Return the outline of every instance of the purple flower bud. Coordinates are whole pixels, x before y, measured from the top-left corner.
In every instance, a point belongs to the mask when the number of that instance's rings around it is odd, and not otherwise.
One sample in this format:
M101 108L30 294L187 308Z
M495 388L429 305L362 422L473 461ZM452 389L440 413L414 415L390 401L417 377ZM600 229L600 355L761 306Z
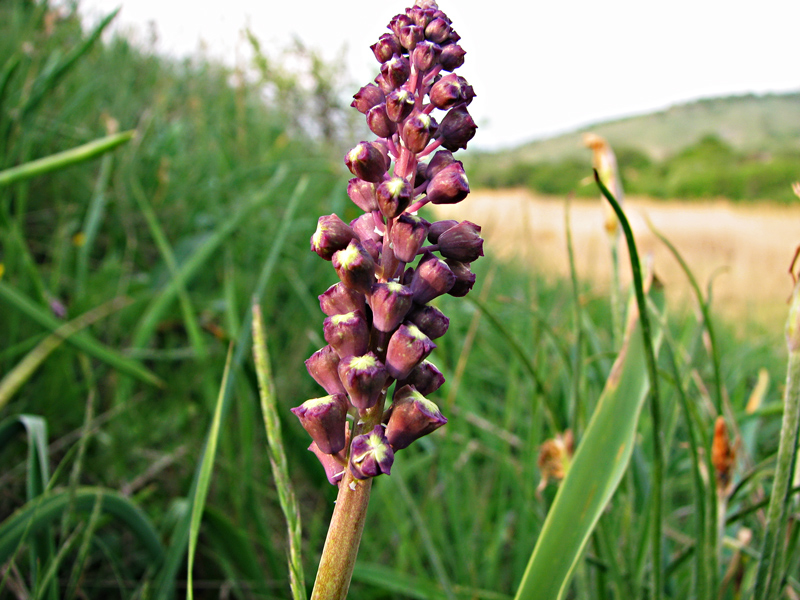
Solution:
M377 183L381 182L388 168L386 159L381 149L376 145L369 142L360 142L346 154L345 161L348 168L356 177L369 182Z
M397 390L401 389L404 385L412 385L421 395L426 396L438 390L445 381L443 374L429 361L425 360L412 370L407 378L397 384Z
M394 55L391 59L385 62L381 66L381 74L388 85L393 89L399 88L408 80L411 70L409 60L401 55Z
M349 180L347 193L351 200L362 210L366 212L370 212L374 210L378 210L377 200L375 196L375 188L374 184L359 178L354 178Z
M456 280L453 286L449 291L448 294L455 297L461 297L466 296L468 292L472 289L476 280L476 276L471 270L469 264L448 259L446 262L455 275Z
M417 365L429 355L436 346L428 337L413 324L402 324L391 337L388 344L385 364L390 376L398 380L406 378Z
M449 150L454 151L467 148L467 143L474 137L477 126L464 105L459 105L449 110L445 116L438 130L437 138L441 140L443 147Z
M346 392L338 376L338 365L340 360L338 355L332 347L328 345L314 353L305 363L308 372L316 382L330 394L345 394Z
M404 122L401 135L404 144L411 152L418 153L425 149L431 138L438 131L438 125L434 119L429 115L422 113L411 116Z
M328 316L332 316L338 314L344 314L358 310L365 312L365 297L340 282L328 288L323 294L318 296L322 312Z
M473 89L464 78L459 76L454 73L450 73L434 83L430 91L430 99L432 104L438 109L447 110L460 103L468 104L475 96Z
M440 235L452 227L459 223L455 220L443 220L432 223L429 229L428 236L428 241L433 244L436 244ZM358 229L356 229L352 221L351 224L358 234Z
M416 188L422 185L427 182L426 174L427 164L423 162L419 161L417 164L413 187Z
M366 114L368 126L373 133L379 137L384 138L389 138L397 129L396 123L389 119L386 109L386 103L381 103L371 108Z
M425 37L434 43L441 44L449 40L452 29L447 21L441 17L437 17L430 21L425 28Z
M376 266L380 264L381 260L382 248L382 243L378 241L368 238L361 242L363 249L369 254Z
M352 312L340 315L333 315L326 318L323 323L323 332L325 340L336 352L340 359L352 356L359 356L366 353L369 345L369 329L363 313L359 309Z
M483 255L483 246L484 240L480 235L481 227L469 221L463 221L445 231L438 237L439 252L446 258L465 263L469 263L473 262Z
M399 37L399 32L402 27L408 26L413 24L413 20L409 16L405 14L398 14L391 20L388 26L391 31L397 36Z
M327 396L308 400L298 407L291 409L322 452L326 454L336 454L345 447L345 438L346 418L349 405L347 398L344 394L334 394Z
M394 218L401 214L408 206L412 198L413 192L412 188L404 178L398 177L394 177L378 185L376 191L376 195L381 212L388 219Z
M349 226L342 221L336 214L319 217L317 228L310 241L311 250L315 252L322 258L326 260L331 260L334 253L347 247L349 243L352 239L357 238L356 232Z
M316 443L312 442L308 449L309 451L313 452L320 462L324 469L328 480L331 485L337 485L343 477L345 471L346 463L345 453L342 451L336 454L326 454L319 449Z
M372 408L378 402L388 377L388 371L376 356L371 352L362 356L352 356L341 360L339 364L339 377L348 393L353 406L360 410Z
M411 62L418 71L423 72L427 72L437 63L441 48L436 44L426 40L418 42L411 55Z
M426 178L430 181L436 174L449 165L457 162L451 151L445 150L440 150L435 153L426 166Z
M374 281L375 267L374 260L361 244L352 239L346 249L335 252L332 258L332 263L341 281L349 287L364 294L369 294Z
M429 8L424 8L418 5L416 5L406 9L406 13L411 19L414 24L419 26L424 29L434 17L435 9Z
M416 45L424 39L424 29L417 25L409 25L400 28L398 32L398 39L401 45L410 52L412 52Z
M415 104L414 95L404 87L392 91L386 97L386 106L387 116L393 121L398 123L410 115L414 108Z
M461 162L457 161L442 169L431 179L426 191L428 200L434 204L453 204L461 201L468 195L470 190L468 181Z
M463 65L466 52L456 43L444 45L440 54L439 61L444 71L453 71ZM453 31L451 31L450 38L453 42L458 41L453 37L458 35Z
M406 318L407 322L413 323L426 335L432 340L443 336L446 332L449 326L449 318L444 315L438 308L428 305L421 305L415 304L409 312Z
M374 80L377 85L385 96L388 96L395 88L381 73Z
M448 292L455 282L455 276L444 261L429 253L426 257L422 259L414 272L413 278L410 286L412 290L414 301L418 304L426 304L431 300Z
M420 217L408 213L404 213L399 216L392 229L392 248L397 259L407 263L414 261L426 238L430 224Z
M354 477L358 479L365 479L383 474L389 474L394 460L394 453L383 431L383 426L378 424L371 432L354 437L351 446L350 463L349 468Z
M400 54L402 50L399 43L393 34L386 33L381 36L378 41L370 47L379 63L383 63L391 59L394 54Z
M385 433L387 440L394 450L404 449L417 439L432 432L446 424L447 420L441 413L437 405L427 399L412 386L405 386L396 393Z
M378 139L370 143L382 154L384 161L384 172L388 170L392 162L387 141L383 139Z
M372 212L367 212L351 222L350 225L354 230L362 244L367 240L371 240L376 242L382 240L382 235L376 229L376 224ZM380 210L375 199L376 206L374 210Z
M354 96L354 101L350 104L360 112L366 114L370 108L385 101L385 96L383 91L377 86L373 84L368 84L360 89Z
M398 327L412 306L412 292L408 287L396 282L374 284L371 299L371 306L373 314L373 325L377 330L388 333Z

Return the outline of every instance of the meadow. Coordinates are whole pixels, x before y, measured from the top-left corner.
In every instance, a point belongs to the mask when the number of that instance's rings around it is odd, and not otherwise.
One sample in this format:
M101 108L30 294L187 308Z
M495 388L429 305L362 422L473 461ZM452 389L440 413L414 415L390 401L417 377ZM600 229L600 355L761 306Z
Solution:
M302 521L302 561L309 585L319 559L336 493L308 448L308 436L288 409L320 393L302 363L324 343L318 296L336 281L336 274L308 248L319 215L337 213L347 222L359 214L346 195L348 175L341 158L360 132L342 110L336 73L306 49L296 49L307 72L287 72L258 51L257 80L205 60L173 62L101 33L113 16L87 32L75 15L56 12L45 2L13 0L0 4L0 598L171 598L192 592L198 598L290 598L287 529L270 459L251 347L254 302L263 315L282 440ZM434 396L449 424L399 455L391 475L376 480L350 594L354 599L482 599L539 598L525 571L560 487L557 475L541 486L540 446L569 430L579 443L621 380L632 402L628 417L630 464L611 453L597 457L620 479L610 503L600 505L564 594L571 598L750 598L772 518L767 516L781 425L787 352L781 330L746 336L718 311L706 278L690 288L695 312L665 304L655 283L649 298L659 394L647 392L648 361L632 307L626 335L624 306L636 307L632 285L615 301L575 271L576 231L564 230L567 277L552 278L523 259L488 255L473 266L478 281L466 300L443 295L436 304L452 321L431 357L448 381ZM781 591L760 598L800 596L797 519L784 523L773 559ZM736 457L726 475L712 461L716 423L724 415ZM796 516L796 487L785 494ZM691 269L674 274L691 282Z

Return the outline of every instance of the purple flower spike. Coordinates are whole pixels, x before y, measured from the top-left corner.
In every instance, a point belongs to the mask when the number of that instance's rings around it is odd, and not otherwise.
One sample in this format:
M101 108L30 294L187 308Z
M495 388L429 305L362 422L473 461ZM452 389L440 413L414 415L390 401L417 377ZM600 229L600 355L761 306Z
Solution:
M451 151L467 148L467 144L474 136L476 132L477 126L468 111L465 105L459 105L449 110L442 121L437 134L442 143L443 147Z
M422 218L407 213L403 213L398 217L393 229L393 250L397 259L407 263L414 261L422 246L427 236L430 224Z
M453 204L462 201L470 193L469 183L463 168L463 164L459 161L455 161L438 172L431 180L427 189L427 197L432 204Z
M447 293L455 283L455 276L445 262L428 252L427 257L422 259L414 272L410 287L413 294L414 302L418 304L426 304L433 299Z
M354 356L341 360L339 364L339 377L347 391L354 407L360 410L372 408L379 400L388 376L386 368L372 352L361 356Z
M370 432L355 437L352 442L349 468L354 477L363 480L383 474L389 474L394 460L394 453L383 431L383 426L379 424Z
M332 259L332 263L341 281L346 285L354 290L368 295L374 282L375 265L373 259L360 243L352 239L346 249L335 252Z
M355 231L341 220L336 214L319 217L317 228L311 239L311 249L315 252L322 258L326 260L331 260L334 253L338 251L346 248L352 239L357 238Z
M363 313L359 310L345 314L330 316L324 320L323 325L324 338L336 352L340 359L356 355L366 354L369 343L369 329Z
M484 240L480 235L481 227L469 221L462 221L462 222L446 230L439 236L437 241L439 248L439 252L446 258L461 262L468 263L473 262L483 255L483 246Z
M412 306L412 293L409 288L396 282L374 284L371 300L371 304L373 315L373 326L380 331L389 333L399 326Z
M327 345L313 354L305 363L308 372L314 380L330 394L345 394L346 391L341 382L338 375L339 356L331 346Z
M377 146L369 142L361 142L348 152L345 158L345 162L350 171L357 177L366 181L376 183L381 182L388 168L384 154Z
M389 420L386 429L386 438L394 450L404 449L416 440L432 432L446 424L447 420L441 413L437 405L426 398L412 386L405 386L396 393Z
M339 282L331 287L318 297L322 312L329 316L340 314L344 314L358 310L365 312L365 300L364 296Z
M398 390L407 385L412 385L421 395L426 396L435 392L442 386L445 381L443 374L429 361L425 360L412 370L407 378L397 384Z
M291 409L322 452L326 454L336 454L345 448L345 434L346 420L349 404L347 398L344 394L334 394L327 396L308 400L298 407Z
M415 325L432 340L442 337L446 332L449 326L449 318L444 315L438 308L428 305L415 305L407 316L406 320Z
M386 367L390 375L397 380L405 379L417 365L429 355L436 346L428 337L413 324L404 324L393 334L388 343L386 359Z

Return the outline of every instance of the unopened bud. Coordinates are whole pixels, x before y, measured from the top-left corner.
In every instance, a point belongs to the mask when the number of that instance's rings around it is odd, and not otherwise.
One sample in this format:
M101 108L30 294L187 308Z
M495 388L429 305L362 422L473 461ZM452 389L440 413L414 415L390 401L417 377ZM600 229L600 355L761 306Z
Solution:
M438 172L431 180L426 191L428 200L434 204L452 204L460 202L468 195L470 190L468 181L461 162L456 161Z
M431 224L428 234L428 241L433 244L436 244L440 235L452 227L458 224L458 221L454 220L444 220L440 221L437 221ZM355 228L352 222L351 226ZM356 231L358 233L357 228Z
M439 247L439 252L446 258L465 263L473 262L483 255L483 239L480 235L481 227L469 221L464 221L444 231L438 238L437 243Z
M429 355L436 346L432 341L413 324L402 324L391 337L388 344L385 364L390 376L398 380L406 378L417 365Z
M474 137L477 126L468 111L465 105L458 105L448 111L438 129L437 138L441 140L443 147L451 151L467 148L467 143Z
M331 485L338 485L344 475L346 464L345 452L341 451L336 454L326 454L319 449L316 443L312 442L308 449L309 451L313 452L325 470L326 476Z
M346 249L335 252L332 258L332 263L341 281L349 287L364 294L369 294L374 281L375 265L373 259L360 243L352 239Z
M381 65L381 74L385 82L393 89L399 88L407 81L410 75L410 64L408 59L399 55L395 55Z
M394 218L401 214L409 205L413 194L411 187L405 179L400 177L394 177L385 181L378 186L376 190L376 197L382 214L388 219Z
M376 229L376 223L372 212L367 212L351 222L350 225L357 235L362 244L363 245L367 240L371 240L377 242L381 240L382 236ZM376 206L374 210L379 210L376 199Z
M339 377L348 393L353 406L360 410L372 408L378 402L388 377L388 371L378 358L371 352L361 356L352 356L341 360L339 364Z
M396 393L394 399L386 429L386 438L394 450L404 449L416 440L432 432L446 424L447 420L441 413L437 405L426 398L412 386L405 386Z
M345 158L345 162L350 171L357 177L368 182L378 183L382 181L385 174L388 168L384 154L379 147L369 142L361 142L348 152Z
M426 238L430 224L420 217L408 213L404 213L399 216L392 229L392 247L396 258L407 263L412 262L416 257Z
M410 52L414 51L415 46L424 39L424 29L417 25L409 25L400 28L398 32L398 39L401 45Z
M322 452L326 454L336 454L345 447L345 434L346 420L349 404L347 398L344 394L334 394L327 396L308 400L298 407L291 409Z
M476 280L476 276L471 270L469 264L448 259L445 262L454 274L456 278L454 285L448 292L449 296L460 297L466 296L473 287Z
M456 162L457 162L452 153L448 150L438 150L427 164L425 172L426 177L429 181L437 174L446 167Z
M369 329L363 313L359 310L344 314L329 316L323 321L323 332L325 340L336 352L340 359L352 356L359 356L366 353L369 345Z
M439 61L444 71L453 71L463 65L466 52L457 43L451 43L442 47L442 50L440 54ZM454 41L455 32L451 30L450 39Z
M418 153L425 149L432 137L438 131L438 123L429 115L421 113L410 117L403 123L401 135L404 144L411 152Z
M322 258L326 260L331 260L334 253L347 247L351 240L357 237L355 231L341 220L336 214L319 217L317 228L310 241L311 250L315 252Z
M377 330L388 333L399 327L412 305L412 292L408 287L396 282L374 284L371 299L371 306L373 314L373 325Z
M445 381L443 374L429 361L423 360L420 364L416 366L406 378L397 384L398 390L406 385L412 385L421 395L426 396L435 392L442 386Z
M399 43L393 34L386 33L381 36L378 41L370 47L379 63L383 63L391 59L393 55L400 54L402 50Z
M414 302L418 304L425 304L435 298L445 294L452 288L455 282L455 276L445 262L432 254L427 254L420 262L414 272L412 281L410 286L413 293Z
M304 362L308 372L314 380L330 394L345 394L346 392L338 376L338 365L340 361L339 356L331 346L327 345L313 354Z
M415 104L414 95L403 87L393 90L393 91L386 96L386 106L387 116L393 121L398 123L410 115L414 108Z
M383 91L375 84L368 84L360 89L354 96L354 99L351 106L357 109L360 113L366 114L370 108L385 101L385 96Z
M329 316L340 314L344 314L358 310L365 311L365 299L364 295L348 287L341 282L330 287L322 294L318 296L320 307L323 313Z
M459 76L454 73L450 73L440 79L431 87L430 94L431 103L438 109L447 110L458 104L463 102L468 104L475 96L473 89L464 78Z
M368 111L366 116L367 124L371 131L380 138L389 138L397 129L397 124L388 117L385 103L381 103L373 107Z
M357 436L353 440L351 445L350 462L349 468L354 477L358 479L365 479L383 474L390 474L394 458L394 453L383 431L383 426L378 424L371 432Z
M428 24L425 28L425 37L434 43L441 44L449 40L452 28L449 23L443 18L437 17L428 23Z
M366 212L370 212L374 210L378 210L377 200L375 196L375 188L374 184L359 178L354 178L349 180L347 193L351 200L362 210Z
M423 72L429 71L437 62L441 49L437 44L427 40L423 40L418 43L411 54L411 62L418 71Z
M444 315L438 308L430 305L415 305L406 317L407 321L414 324L426 335L432 340L442 337L447 332L449 325L449 318Z

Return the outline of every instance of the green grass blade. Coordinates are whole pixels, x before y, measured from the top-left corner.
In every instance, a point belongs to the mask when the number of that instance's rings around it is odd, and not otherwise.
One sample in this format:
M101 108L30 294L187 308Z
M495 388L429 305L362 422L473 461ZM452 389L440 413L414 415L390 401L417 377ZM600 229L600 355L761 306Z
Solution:
M598 520L617 487L627 467L633 448L638 419L649 388L649 380L644 357L645 353L640 320L632 306L628 313L633 317L629 321L624 342L596 408L545 521L516 596L516 600L556 600L564 597L568 589L571 576Z
M261 309L258 304L254 302L252 327L253 335L253 350L263 417L268 442L272 472L278 493L280 505L287 523L289 542L289 564L291 589L294 600L305 600L307 597L301 551L302 535L300 512L291 482L287 460L283 444L280 421L278 414L275 390Z
M200 526L213 470L220 433L223 398L230 372L232 349L232 345L228 353L219 395L211 425L208 433L202 459L199 467L197 483L191 501L192 508L191 510L188 551L187 585L187 598L191 600L193 596L193 566Z
M138 362L124 357L118 352L102 344L86 332L76 332L65 340L76 348L113 367L144 382L154 386L163 387L164 383L154 374ZM55 332L64 324L8 283L0 281L0 299L13 306L50 331Z
M0 171L0 188L50 172L58 170L84 162L106 153L131 140L136 132L132 130L107 136L65 151Z

